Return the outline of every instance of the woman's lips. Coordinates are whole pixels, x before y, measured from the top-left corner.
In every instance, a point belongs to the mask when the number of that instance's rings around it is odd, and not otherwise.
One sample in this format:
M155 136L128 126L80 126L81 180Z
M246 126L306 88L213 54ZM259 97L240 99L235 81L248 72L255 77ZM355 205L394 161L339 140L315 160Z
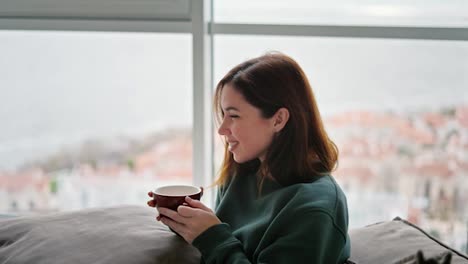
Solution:
M238 142L236 141L232 142L228 142L228 150L232 152L234 149L238 144Z

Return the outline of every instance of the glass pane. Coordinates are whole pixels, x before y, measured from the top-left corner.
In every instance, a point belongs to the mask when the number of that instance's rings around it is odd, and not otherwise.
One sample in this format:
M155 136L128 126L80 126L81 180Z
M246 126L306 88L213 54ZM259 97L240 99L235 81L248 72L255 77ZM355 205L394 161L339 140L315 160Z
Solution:
M79 32L19 31L0 31L0 48L2 55L0 62L0 119L2 123L0 133L0 212L19 213L31 211L54 211L123 204L136 204L145 205L148 191L157 186L169 183L192 183L192 72L191 35L178 34Z
M295 58L304 69L312 85L329 134L340 149L339 169L333 173L347 194L350 213L350 227L354 228L380 221L390 220L397 216L408 219L460 250L465 250L468 215L468 112L468 42L365 39L245 36L216 36L215 41L215 80L219 80L229 69L244 60L272 50L281 51Z
M295 24L352 25L432 26L460 27L468 25L468 2L463 0L456 0L442 1L434 0L424 1L420 0L398 1L379 1L363 0L357 1L299 0L282 1L278 0L259 0L255 1L243 0L215 0L214 5L214 18L216 22L225 23Z

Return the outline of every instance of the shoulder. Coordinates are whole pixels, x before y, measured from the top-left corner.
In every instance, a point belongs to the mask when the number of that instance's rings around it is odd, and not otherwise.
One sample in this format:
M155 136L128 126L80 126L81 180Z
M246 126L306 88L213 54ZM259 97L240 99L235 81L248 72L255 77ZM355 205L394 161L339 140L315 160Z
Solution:
M331 222L342 234L346 234L348 226L348 211L346 198L344 193L334 179L330 176L323 176L310 183L302 183L297 185L296 194L292 197L289 205L290 213L301 216L311 216L308 218L315 218L317 214L326 215Z
M323 213L329 216L335 224L347 229L348 223L348 207L345 195L338 184L333 178L334 177L327 175L329 176L323 176L312 182L300 184L297 188L297 195L292 200L295 205L293 210L300 214Z
M323 176L312 182L296 184L282 188L272 193L268 198L271 206L269 212L273 212L272 229L278 232L294 233L300 229L300 233L317 234L321 232L325 232L341 238L345 241L347 240L348 220L348 214L345 196L338 185L331 176Z
M347 229L348 223L348 211L346 198L344 193L334 179L330 176L323 176L312 182L293 185L286 188L290 188L292 187L288 203L286 206L289 213L296 215L308 215L312 217L317 214L322 214L327 215L336 226L340 227L343 231Z
M304 209L315 210L320 210L333 211L339 203L345 203L346 199L344 194L339 186L331 176L322 176L312 182L308 183L301 183L294 186L295 191L295 195L293 196L291 201L305 207Z

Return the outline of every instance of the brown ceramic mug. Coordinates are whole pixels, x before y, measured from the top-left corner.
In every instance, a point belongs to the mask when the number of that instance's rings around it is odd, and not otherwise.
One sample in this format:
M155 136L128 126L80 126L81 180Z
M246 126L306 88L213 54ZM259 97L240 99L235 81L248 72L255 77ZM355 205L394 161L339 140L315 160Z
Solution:
M155 201L157 207L165 207L173 210L177 210L178 206L185 204L185 197L188 196L193 199L200 200L203 194L203 188L189 185L169 185L167 186L159 187L153 191L153 198Z

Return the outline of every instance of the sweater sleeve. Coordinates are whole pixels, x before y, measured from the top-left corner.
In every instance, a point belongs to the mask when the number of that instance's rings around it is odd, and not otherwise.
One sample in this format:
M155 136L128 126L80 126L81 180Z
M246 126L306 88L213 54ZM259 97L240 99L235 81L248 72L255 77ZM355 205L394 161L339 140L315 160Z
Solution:
M207 264L216 263L267 263L271 264L292 263L309 263L320 264L325 263L330 264L342 262L342 256L346 243L347 236L341 232L334 224L333 218L327 213L320 211L312 211L298 216L289 218L286 223L277 229L274 227L264 236L270 236L271 243L259 249L259 251L254 253L253 260L249 259L244 252L242 244L239 240L232 235L227 224L221 224L213 227L207 230L194 240L193 245L199 249L204 259Z
M228 224L222 223L209 228L197 237L192 243L201 253L203 259L206 264L217 263L251 263L246 256L244 252L242 243L236 238L233 235Z
M321 211L310 211L301 216L291 217L278 238L272 243L261 251L258 256L258 263L310 263L319 264L324 263L328 264L343 263L345 250L347 242L347 235L343 233L335 224L332 216L325 212Z

